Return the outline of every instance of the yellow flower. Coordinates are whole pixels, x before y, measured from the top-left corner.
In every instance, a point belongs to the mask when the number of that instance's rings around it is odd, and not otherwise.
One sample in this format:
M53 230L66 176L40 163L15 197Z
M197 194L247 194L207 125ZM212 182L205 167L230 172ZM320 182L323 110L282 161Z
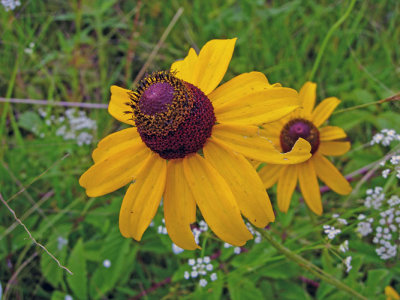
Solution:
M242 74L216 88L224 76L232 56L236 39L224 40L211 40L203 47L198 55L192 48L185 59L172 64L169 72L155 72L141 81L135 92L112 85L109 113L121 122L134 126L112 134L101 140L92 155L95 164L82 175L79 182L86 190L88 196L97 197L114 191L130 183L120 210L119 225L122 235L139 241L153 218L163 196L165 222L168 233L174 243L185 249L198 249L189 225L196 221L196 205L200 210L205 220L218 237L233 245L242 245L252 237L243 220L241 214L257 227L264 227L275 218L268 196L258 175L244 156L271 163L291 164L306 160L310 157L310 145L304 140L298 141L291 152L283 154L277 151L268 140L260 136L257 125L277 120L300 106L297 91L277 85L271 86L263 74L256 72Z
M324 100L314 109L316 98L316 83L306 82L298 93L303 106L280 120L266 125L261 133L267 137L280 149L284 152L290 150L298 138L303 138L310 142L312 157L307 161L294 165L286 166L271 164L261 169L259 174L263 181L266 188L269 188L277 182L277 198L279 210L286 213L289 207L292 195L298 180L301 192L307 205L314 213L321 215L323 210L317 177L338 194L345 195L351 193L351 186L333 164L324 155L338 156L346 153L350 148L350 143L343 140L347 135L340 127L330 126L320 127L330 116L340 102L337 98L331 97Z
M390 286L386 286L385 289L386 300L400 300L400 295Z

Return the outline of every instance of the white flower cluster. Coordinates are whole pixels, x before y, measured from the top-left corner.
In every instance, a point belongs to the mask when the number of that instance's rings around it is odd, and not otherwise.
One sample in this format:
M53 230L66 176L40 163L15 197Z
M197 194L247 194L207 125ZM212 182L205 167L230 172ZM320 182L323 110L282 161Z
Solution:
M383 192L383 188L378 186L373 189L368 189L366 192L367 196L365 200L364 205L368 208L374 207L372 208L377 209L378 209L381 207L382 203L385 199L385 195Z
M5 11L8 11L13 10L17 7L21 5L21 2L18 0L1 0L0 4L4 7Z
M52 114L45 122L47 126L57 126L56 135L58 136L62 136L64 140L76 140L77 145L81 146L85 144L88 145L92 142L94 136L88 132L97 129L97 125L95 121L87 117L85 111L78 111L72 108L65 111L65 117L61 116L57 118ZM39 110L39 114L43 117L46 117L47 113L43 110ZM44 138L44 134L40 134L40 137Z
M386 202L385 200L385 196L380 187L378 187L379 194L383 195L383 199L378 201L381 204L372 207L379 211L379 220L373 224L373 219L371 218L367 219L368 222L359 222L357 230L364 236L374 232L374 236L372 242L378 246L376 252L382 260L387 260L396 257L398 245L400 238L399 232L400 230L400 198L396 195L391 196ZM373 225L375 225L375 230L372 229ZM365 219L365 216L361 215L359 217L361 216Z
M340 251L344 253L348 251L349 249L349 244L348 240L345 240L341 245L340 243L339 250Z
M339 229L337 229L333 226L327 225L323 225L324 233L327 234L328 239L334 239L336 236L337 235L341 233L341 230Z
M366 236L372 232L373 231L372 226L373 218L368 218L368 220L364 214L360 214L358 217L358 220L362 221L358 223L356 231L362 236Z
M188 264L191 268L191 271L185 271L184 273L184 277L185 279L196 278L200 276L201 278L199 281L199 285L203 287L205 287L208 283L207 279L203 277L205 277L208 273L213 271L214 267L209 256L205 256L204 258L190 259L188 260ZM214 272L209 275L209 280L213 281L217 280L217 274Z
M381 162L381 166L386 166L386 170L385 168L382 172L382 177L386 179L391 172L393 171L397 173L396 176L396 177L400 179L400 155L394 155L390 157L389 162L389 163L386 161Z
M32 55L33 53L33 49L34 51L35 44L34 42L30 42L28 47L24 49L24 52L29 55Z
M372 145L377 144L381 144L384 146L388 146L394 141L400 141L400 134L397 134L395 130L391 129L383 129L378 133L374 135L370 143Z
M333 214L332 217L336 219L339 224L343 225L347 225L348 223L346 219L342 218L341 219L339 214Z

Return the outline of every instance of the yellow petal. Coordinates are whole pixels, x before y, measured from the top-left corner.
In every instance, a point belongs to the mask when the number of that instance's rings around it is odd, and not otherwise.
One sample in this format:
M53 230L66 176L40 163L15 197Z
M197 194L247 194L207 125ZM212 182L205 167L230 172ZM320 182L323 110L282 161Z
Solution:
M102 139L98 144L97 148L92 152L92 157L95 163L97 163L114 154L124 149L136 144L143 143L138 133L136 128L132 127L132 128L125 129L111 134Z
M111 155L90 167L79 179L79 184L86 189L87 196L94 197L105 195L118 189L135 179L143 164L143 161L151 154L151 150L143 143L136 144L122 150Z
M337 156L342 155L349 151L351 147L351 146L350 142L344 142L328 141L324 141L320 143L318 150L318 152L324 155L333 156Z
M318 177L328 186L337 193L342 195L346 195L350 193L352 189L349 183L331 162L326 158L317 152L313 156L315 166L315 170Z
M279 210L286 213L290 205L292 195L296 186L298 176L297 175L297 166L296 165L292 166L284 166L282 171L280 172L280 176L278 181L277 192L277 198Z
M299 93L299 94L303 108L303 110L304 114L311 115L313 109L315 104L316 98L316 87L317 87L316 83L310 82L306 82L302 87Z
M267 189L274 185L277 181L283 168L282 165L279 165L269 164L265 166L258 172L261 179L263 183L265 188Z
M387 296L386 300L400 300L400 295L390 286L386 286L385 289L385 295Z
M161 158L158 154L153 153L146 161L142 169L138 175L135 183L130 185L127 192L124 197L119 216L119 225L121 234L126 237L131 237L138 241L140 241L144 232L150 224L158 209L165 186L167 165L166 160Z
M213 91L224 77L233 54L235 44L237 39L218 40L212 40L206 43L201 50L198 56L197 63L193 66L193 76L192 81L194 85L202 90L207 95Z
M334 97L329 97L331 98L327 98L320 103L315 109L312 114L312 121L315 126L318 127L324 123L330 116L335 109L340 103L340 100Z
M241 154L236 154L228 148L218 142L209 140L203 148L205 159L210 162L227 183L232 191L241 212L252 224L259 228L263 228L270 222L274 221L275 217L272 208L268 195L263 186L263 184L256 171L248 161Z
M284 125L282 122L278 121L274 122L273 122L263 125L261 130L260 128L260 134L269 138L272 137L280 139L280 134L282 130Z
M196 202L205 220L213 231L219 238L232 245L237 246L241 246L245 244L247 240L251 239L252 235L248 230L241 217L239 208L233 195L228 185L221 176L207 161L197 154L184 157L183 162L184 172Z
M186 56L184 60L177 61L172 64L170 69L173 74L174 72L176 77L192 84L193 84L193 81L194 67L197 63L198 57L194 49L192 47L189 51L188 55Z
M259 134L259 128L254 126L244 126L228 124L218 124L213 127L212 138L223 143L231 149L244 155L249 158L264 162L275 164L294 164L302 162L310 158L311 145L303 139L298 140L291 151L286 153L280 153L273 145L271 141Z
M108 112L116 119L127 124L131 125L135 125L133 119L133 113L125 113L128 111L133 111L129 105L131 101L129 96L130 90L124 89L117 86L111 86L111 97L110 102L108 108Z
M173 159L168 161L167 174L167 178L164 196L164 210L165 224L169 235L173 242L180 247L187 250L193 250L199 248L195 241L190 225L192 223L196 220L196 204L184 174L182 159Z
M320 136L320 140L323 141L329 141L344 138L347 136L343 129L339 127L335 126L326 126L320 129L319 128Z
M247 96L253 93L267 89L271 87L265 75L259 72L252 72L248 73L244 73L240 75L235 77L222 85L213 91L208 97L211 101L214 107L215 108L219 107L236 100Z
M300 103L298 93L293 89L281 87L275 87L252 93L240 98L236 98L222 106L215 107L215 114L218 122L225 122L243 125L259 125L275 121L280 119L299 107Z
M298 165L298 174L300 189L306 203L311 210L317 215L321 215L323 210L322 207L321 197L317 178L313 162L313 159L308 160L308 161Z

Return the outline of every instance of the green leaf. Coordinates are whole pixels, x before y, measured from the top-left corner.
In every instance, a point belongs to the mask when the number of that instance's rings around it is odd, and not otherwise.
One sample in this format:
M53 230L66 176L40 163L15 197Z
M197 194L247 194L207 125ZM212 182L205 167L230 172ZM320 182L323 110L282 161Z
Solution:
M86 263L82 239L79 239L72 251L68 261L68 267L73 273L73 275L67 274L67 281L69 286L77 299L87 299L87 274Z
M232 273L228 275L228 289L232 300L236 300L259 299L263 299L264 297L261 291L257 287L256 289L255 283L246 278L246 277L234 275Z
M385 269L376 269L374 270L369 270L368 272L366 286L365 294L371 296L369 297L379 294L383 293L383 290L386 285L388 285L390 280L389 271Z
M39 135L40 132L43 125L42 121L38 114L32 111L25 111L25 112L20 115L19 114L18 123L19 127L23 128L24 129L37 135Z

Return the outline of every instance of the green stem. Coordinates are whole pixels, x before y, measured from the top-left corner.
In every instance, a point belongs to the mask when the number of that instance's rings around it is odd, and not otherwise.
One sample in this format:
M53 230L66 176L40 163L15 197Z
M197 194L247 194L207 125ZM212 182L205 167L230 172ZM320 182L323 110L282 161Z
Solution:
M341 290L346 292L358 299L368 300L367 298L360 294L356 291L343 283L339 280L321 269L309 261L300 256L292 251L281 244L266 230L257 229L266 240L270 242L270 244L289 259L293 261L299 265L299 266L308 271L317 277L330 284Z
M399 101L400 99L400 94L396 94L396 95L383 99L358 105L350 107L335 111L333 114L337 114L349 111L355 110L373 105L378 105L383 103L395 101Z
M320 63L324 52L330 38L337 28L346 20L349 15L355 4L356 0L352 0L349 6L344 14L330 29L326 35L322 43L321 47L319 51L316 59L313 66L309 79L309 81L312 81L314 77L318 67Z

